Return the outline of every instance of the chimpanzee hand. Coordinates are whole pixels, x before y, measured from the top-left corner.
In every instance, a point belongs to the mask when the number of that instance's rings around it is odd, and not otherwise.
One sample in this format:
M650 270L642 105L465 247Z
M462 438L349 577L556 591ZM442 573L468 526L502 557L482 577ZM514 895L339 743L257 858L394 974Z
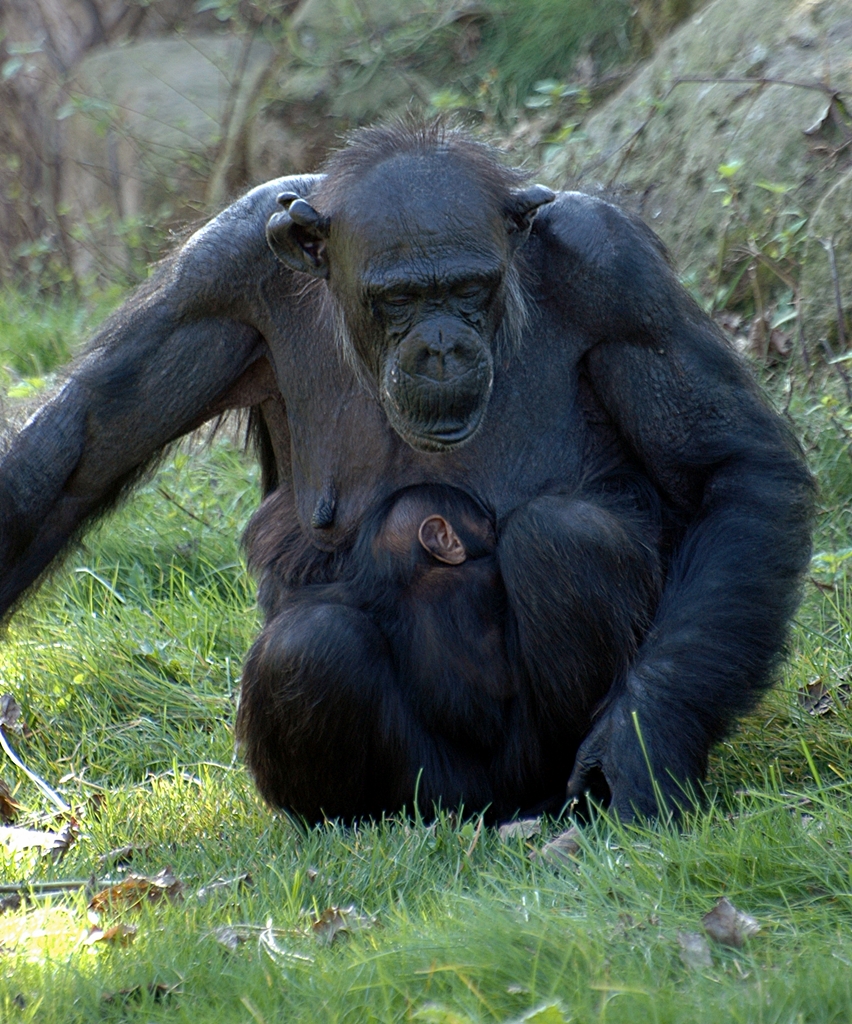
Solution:
M636 816L653 817L678 812L693 803L679 783L696 777L698 773L685 766L677 752L681 745L675 737L669 737L670 742L654 728L654 722L640 711L636 711L631 691L627 688L610 702L595 721L591 730L580 746L567 787L567 798L573 799L589 793L596 798L606 798L601 785L601 776L609 791L609 809L623 821L632 821Z

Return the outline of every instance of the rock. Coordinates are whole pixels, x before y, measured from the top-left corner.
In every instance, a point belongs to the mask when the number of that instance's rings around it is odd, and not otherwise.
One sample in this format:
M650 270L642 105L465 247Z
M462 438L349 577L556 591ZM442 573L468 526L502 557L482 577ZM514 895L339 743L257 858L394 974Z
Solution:
M681 271L693 275L705 295L714 293L717 265L747 244L749 230L755 229L758 245L796 219L785 210L797 210L808 219L808 245L796 243L793 259L807 261L801 278L809 342L837 335L836 305L825 250L816 240L833 232L847 319L852 306L850 211L852 204L852 125L840 106L830 111L831 90L837 90L852 110L852 9L847 0L714 0L671 35L625 87L595 112L553 157L549 169L556 182L587 188L597 182L634 193L642 215L666 240ZM768 284L777 291L786 287L775 277Z
M246 163L234 151L246 145L247 125L258 90L272 58L267 45L225 34L152 40L96 50L82 61L65 91L66 99L60 110L60 202L73 215L85 214L89 230L77 231L74 259L77 273L110 268L109 263L127 259L128 248L120 236L128 223L192 219L224 203L236 182L227 178Z

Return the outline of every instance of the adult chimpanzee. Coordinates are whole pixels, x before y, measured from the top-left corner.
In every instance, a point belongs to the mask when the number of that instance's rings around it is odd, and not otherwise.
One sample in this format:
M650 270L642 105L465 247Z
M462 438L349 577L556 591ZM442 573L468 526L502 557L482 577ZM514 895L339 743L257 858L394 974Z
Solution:
M656 791L676 804L704 771L709 748L768 686L808 559L812 486L797 446L705 316L678 285L659 242L641 223L601 200L529 185L484 147L438 124L363 130L327 162L324 175L275 180L249 193L187 241L107 324L60 391L16 436L0 468L1 606L8 609L87 521L109 507L169 442L229 408L252 406L266 495L246 538L267 622L246 663L238 727L259 787L270 802L307 814L349 816L437 800L504 813L604 784L619 814L657 810ZM480 592L456 568L459 592L440 606L412 580L405 594L422 635L443 627L452 638L441 657L431 634L408 638L409 663L391 658L402 613L358 596L358 574L384 578L372 552L392 494L425 483L445 485L468 493L496 525L496 589L473 610L469 652L461 649L452 619L461 600ZM343 586L344 600L325 600L314 587ZM416 673L425 664L434 675L428 686ZM485 656L473 673L464 661Z

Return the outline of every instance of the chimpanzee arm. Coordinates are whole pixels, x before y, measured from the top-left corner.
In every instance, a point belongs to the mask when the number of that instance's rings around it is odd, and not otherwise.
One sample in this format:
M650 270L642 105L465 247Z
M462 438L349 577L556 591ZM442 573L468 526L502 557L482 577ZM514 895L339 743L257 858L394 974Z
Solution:
M581 793L595 769L604 773L618 814L654 813L657 805L647 766L668 803L684 803L679 784L698 781L704 774L709 746L722 737L737 717L750 709L769 683L797 602L801 578L809 560L813 486L799 449L782 420L768 408L751 379L709 321L677 283L656 240L640 226L607 207L604 255L598 263L602 280L597 298L600 340L586 355L590 383L627 446L658 488L679 526L655 620L627 677L617 682L579 751L568 795ZM607 295L608 311L600 314L602 294Z
M286 300L292 274L279 264L266 244L265 227L281 190L306 188L312 179L282 179L253 190L200 231L175 252L106 324L56 395L35 414L12 441L0 464L0 614L6 613L88 521L110 507L169 443L226 409L257 403L275 386L264 355L262 282L273 280L277 296Z

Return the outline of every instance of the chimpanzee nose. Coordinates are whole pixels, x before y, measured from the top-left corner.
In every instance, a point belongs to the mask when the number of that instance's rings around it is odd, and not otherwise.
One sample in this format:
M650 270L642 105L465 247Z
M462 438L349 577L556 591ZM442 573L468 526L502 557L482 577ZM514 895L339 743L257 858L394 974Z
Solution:
M451 381L465 374L477 365L481 358L482 341L470 327L449 318L441 318L436 322L422 324L412 330L400 347L399 366L403 373L428 379L440 383Z

